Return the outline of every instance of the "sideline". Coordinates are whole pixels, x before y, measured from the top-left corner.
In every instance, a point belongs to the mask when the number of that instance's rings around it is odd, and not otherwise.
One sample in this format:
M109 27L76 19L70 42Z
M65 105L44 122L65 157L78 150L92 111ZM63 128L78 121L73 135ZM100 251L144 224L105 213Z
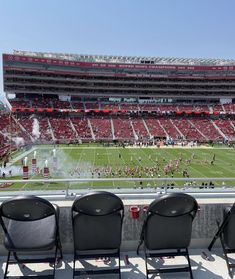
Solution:
M35 147L34 147L29 150L24 152L16 157L8 163L7 162L7 167L10 167L11 166L17 162L22 159L26 156L33 152L34 151L38 149Z
M65 146L59 147L61 146L55 148L59 150L64 149L88 149L105 149L103 148L112 149L155 149L173 149L171 150L178 149L183 149L187 150L187 149L191 150L195 149L196 150L203 150L207 149L214 150L234 150L235 152L235 149L230 147L216 147L204 146L200 146L196 147L196 146L191 147L179 146L163 146L159 147L155 146L127 146L123 148L124 147L118 146L117 147L111 146L84 146L84 148L81 144L80 146ZM36 149L52 149L55 147L45 146L37 146Z

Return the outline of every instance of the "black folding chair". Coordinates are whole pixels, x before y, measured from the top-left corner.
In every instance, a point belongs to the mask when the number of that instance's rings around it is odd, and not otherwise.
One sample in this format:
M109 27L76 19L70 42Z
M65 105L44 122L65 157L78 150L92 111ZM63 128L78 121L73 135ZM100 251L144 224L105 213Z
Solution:
M0 221L5 235L4 244L5 248L8 250L8 254L4 276L4 279L13 277L15 276L7 276L9 264L43 263L46 262L53 264L54 266L52 275L39 275L40 278L55 278L55 269L57 260L62 259L62 253L61 244L59 236L59 222L58 224L59 211L57 206L53 205L47 200L34 196L18 196L3 202L0 207ZM30 253L34 253L37 252L53 252L53 257L41 258L24 258ZM16 278L24 278L31 277L33 276L22 276ZM57 257L58 249L60 253L60 257ZM19 258L19 253L24 254Z
M143 242L144 243L144 247L146 270L147 279L152 274L179 272L190 272L190 278L193 278L190 260L188 250L191 238L192 227L192 223L198 209L198 205L195 199L189 195L181 193L169 193L161 196L151 203L147 211L146 217L143 225L139 244L137 250L137 254L139 254L139 249ZM178 256L185 256L189 265L182 267L163 267L150 270L148 262L150 258L153 259L157 258L160 259L166 257L175 257Z
M232 279L233 277L233 268L235 268L235 264L231 263L230 263L228 255L229 254L235 253L235 202L233 205L224 209L224 215L222 223L220 225L220 221L218 219L217 222L218 230L217 231L209 246L208 245L208 249L210 252L212 248L218 238L220 238L221 244L225 258L228 270L229 275Z
M72 218L74 242L74 256L73 277L82 275L113 274L118 274L119 278L121 278L120 265L120 249L122 233L122 227L124 212L124 207L120 198L109 192L99 191L87 194L76 199L72 207ZM76 261L99 258L100 257L118 259L118 267L110 267L108 268L104 267L84 269L76 269Z

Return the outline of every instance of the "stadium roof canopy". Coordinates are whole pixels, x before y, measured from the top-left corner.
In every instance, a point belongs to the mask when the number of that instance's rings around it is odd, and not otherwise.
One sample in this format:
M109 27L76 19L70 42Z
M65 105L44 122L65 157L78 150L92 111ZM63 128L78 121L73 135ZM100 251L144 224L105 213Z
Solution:
M38 52L26 51L22 51L14 50L14 55L19 55L37 57L56 59L60 59L72 61L93 62L115 63L144 64L149 64L182 65L201 65L216 66L231 65L235 65L235 59L228 59L196 58L176 58L154 57L150 57L128 56L124 56L102 55L88 55L76 54L54 53Z

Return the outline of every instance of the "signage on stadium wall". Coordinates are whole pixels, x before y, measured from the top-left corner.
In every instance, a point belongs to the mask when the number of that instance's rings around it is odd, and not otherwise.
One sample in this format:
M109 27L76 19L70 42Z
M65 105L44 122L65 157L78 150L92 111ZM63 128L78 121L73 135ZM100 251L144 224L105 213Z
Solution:
M174 79L180 79L178 78L187 79L235 79L235 75L233 76L227 76L221 75L223 76L218 76L192 75L172 75L170 76L162 74L163 75L155 74L131 74L123 73L125 74L119 73L119 74L107 72L107 73L102 72L96 73L93 72L87 73L76 71L64 71L59 69L57 70L46 70L31 68L29 67L25 68L10 66L5 66L4 64L4 70L12 70L22 72L20 71L28 72L26 71L40 73L60 74L73 75L85 77L104 77L102 76L109 77L122 77L137 78L135 77L142 78L154 78L158 79L161 78Z
M165 65L158 65L152 64L148 65L142 64L109 63L97 63L73 61L69 61L58 59L40 58L36 57L32 57L17 55L7 54L3 54L3 61L27 62L31 63L40 64L56 65L75 67L94 68L98 68L121 69L127 69L150 70L172 70L205 71L219 71L217 70L226 71L235 71L235 66L199 66Z
M20 113L18 112L27 113L35 113L40 112L40 113L44 112L49 113L57 112L64 113L125 113L129 112L133 113L134 112L138 112L138 110L134 110L124 109L85 109L67 109L47 108L30 108L16 107L12 107L12 112L14 113L15 112ZM212 114L216 115L221 114L235 114L235 112L227 112L229 113L214 111L215 112L204 111L200 111L200 112L188 110L188 111L183 110L181 111L162 111L160 112L156 110L151 110L150 113L155 113L159 115L167 115L171 114L182 115L186 114L187 115L199 115ZM139 110L140 111L145 111L144 108L143 110Z

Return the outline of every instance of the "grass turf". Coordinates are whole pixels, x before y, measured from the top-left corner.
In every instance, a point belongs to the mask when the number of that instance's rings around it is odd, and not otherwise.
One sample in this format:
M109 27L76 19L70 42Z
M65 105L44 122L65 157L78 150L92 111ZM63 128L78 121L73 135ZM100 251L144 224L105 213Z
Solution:
M165 176L164 169L165 165L171 160L175 166L175 160L182 158L179 169L174 171L172 181L176 186L183 187L184 181L174 181L174 178L183 178L182 171L187 168L190 178L197 177L204 178L215 177L235 177L235 150L230 148L140 148L105 147L97 145L81 145L79 146L59 146L57 150L58 170L54 173L53 168L52 151L53 147L49 146L42 146L36 147L37 153L37 161L40 169L43 168L45 160L48 160L51 176L53 178L79 178L77 173L73 173L75 168L80 169L80 178L92 178L92 171L97 178L99 171L101 178L123 177L127 177L127 181L121 182L110 182L68 183L15 183L5 190L43 190L48 189L59 190L68 188L72 189L83 188L128 188L139 187L141 183L128 180L132 175L127 175L124 171L126 167L136 170L133 177L143 178L150 177L159 177L163 178L167 177L171 178L171 173ZM156 181L154 182L143 182L143 187L161 187L164 182ZM101 168L111 166L113 174L104 174ZM154 171L151 175L147 168L151 168L156 167L157 161L159 165L159 171ZM29 167L31 170L31 160L33 156L33 151L28 154ZM21 159L19 159L12 165L21 167ZM42 174L38 175L30 175L30 178L42 178ZM235 182L227 181L225 186L231 186ZM221 186L221 182L212 181L217 186ZM193 157L190 165L186 161ZM213 165L210 164L215 155L215 160ZM93 172L91 169L97 169Z

